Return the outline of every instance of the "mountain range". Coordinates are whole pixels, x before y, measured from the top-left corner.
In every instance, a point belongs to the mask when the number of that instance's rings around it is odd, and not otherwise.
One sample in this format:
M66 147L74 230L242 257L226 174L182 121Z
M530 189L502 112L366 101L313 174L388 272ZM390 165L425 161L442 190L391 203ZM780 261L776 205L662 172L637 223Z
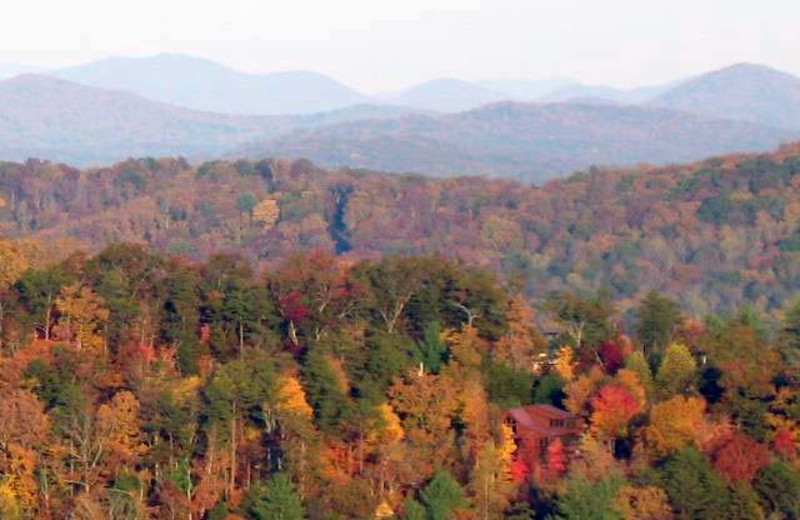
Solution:
M331 110L368 102L369 98L323 74L306 71L291 71L260 75L242 73L209 60L179 55L164 54L148 58L111 58L53 72L56 77L77 83L106 89L125 90L153 100L198 110L243 115L270 115L303 114Z
M614 165L686 161L729 152L766 150L784 142L800 139L800 78L761 65L741 64L668 84L629 90L581 85L570 80L535 81L522 79L470 82L454 79L434 80L397 93L369 97L318 73L294 72L260 75L244 74L207 60L175 55L162 55L150 58L115 58L38 75L28 74L0 81L0 159L15 160L37 157L83 165L104 163L136 156L182 155L197 160L239 155L257 158L274 155L307 157L328 167L350 166L448 176L470 174L517 177L537 182L597 164Z
M760 126L749 122L716 119L655 107L568 103L539 104L503 102L456 114L435 116L418 115L390 120L365 120L294 131L264 142L247 146L230 155L253 157L305 157L324 166L335 167L346 166L387 171L410 172L448 177L458 175L481 175L497 177L511 177L537 182L596 165L651 163L659 164L697 159L701 157L737 151L755 151L773 148L784 142L800 137L800 133Z

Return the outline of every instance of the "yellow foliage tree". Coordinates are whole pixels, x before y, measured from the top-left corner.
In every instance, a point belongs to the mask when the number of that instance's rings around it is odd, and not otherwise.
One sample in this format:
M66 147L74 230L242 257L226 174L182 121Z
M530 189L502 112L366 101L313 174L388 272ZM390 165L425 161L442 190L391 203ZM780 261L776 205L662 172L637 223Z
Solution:
M107 443L109 451L113 454L118 461L128 463L133 460L145 450L141 442L141 434L139 413L140 409L140 403L134 394L128 391L121 391L114 395L110 402L100 406L97 413L97 422L100 430L99 434Z
M23 516L23 510L21 504L9 482L7 481L0 483L0 517L4 520L22 520Z
M286 375L281 379L276 408L279 413L289 414L293 414L309 418L313 415L313 409L307 401L306 394L300 382L296 376L292 375Z
M280 218L280 207L278 201L274 199L265 199L257 204L252 211L253 221L262 224L265 230L269 230L276 225Z
M377 406L378 422L376 426L369 434L369 440L373 442L392 443L402 440L405 436L405 432L400 418L389 403L384 403Z
M690 444L696 444L703 427L706 404L702 398L693 397L676 396L668 400L653 406L650 415L650 423L643 431L645 446L648 452L656 459L679 451Z
M573 380L566 388L567 397L565 404L568 410L577 415L586 415L588 412L588 406L592 397L595 393L605 377L602 370L598 366L594 366L590 371L582 375L577 379Z
M624 486L620 488L615 504L617 509L622 515L625 520L671 520L674 516L668 500L667 494L663 489L653 486L638 487L630 486Z
M110 316L109 310L105 308L105 303L103 299L88 287L75 283L62 288L61 293L55 304L64 321L62 325L70 338L75 340L78 350L84 347L91 348L104 348L104 341L101 334L103 326Z
M574 350L569 346L563 346L560 350L555 362L555 370L565 381L570 382L575 379L575 371L576 363L574 357Z

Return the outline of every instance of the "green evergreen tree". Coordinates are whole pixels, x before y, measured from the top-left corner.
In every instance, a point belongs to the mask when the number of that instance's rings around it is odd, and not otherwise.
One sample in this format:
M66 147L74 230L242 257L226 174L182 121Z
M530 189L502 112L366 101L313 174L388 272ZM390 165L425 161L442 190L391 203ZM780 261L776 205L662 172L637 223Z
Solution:
M420 495L421 502L426 510L426 520L450 520L453 516L454 510L468 507L468 502L463 488L449 473L443 470L439 470L433 478L421 492Z
M420 354L420 358L426 371L436 374L438 374L443 364L447 359L447 346L441 338L441 328L438 321L433 321L425 324L423 340L418 343L418 347Z
M306 516L302 502L291 481L287 476L280 474L274 477L266 484L258 484L253 486L248 494L248 503L246 508L249 518L256 520L303 520Z
M636 330L641 344L645 350L647 358L657 362L668 345L673 342L676 331L683 321L683 317L678 303L654 291L650 291L642 301L638 311L638 321L636 325Z
M551 404L557 406L561 406L566 396L564 389L566 382L561 376L555 373L550 373L541 378L536 385L534 392L534 402L540 404Z
M782 518L795 519L800 518L800 474L783 462L777 462L762 469L757 476L754 485L756 491L760 497L765 508L769 512Z
M334 369L327 355L322 351L321 347L315 346L306 355L303 366L303 375L308 397L313 408L316 421L319 428L327 432L339 432L343 422L350 416L353 411L351 402L345 388L346 382L341 380L341 376Z
M664 465L662 469L662 476L664 483L664 487L677 511L677 518L681 520L716 520L725 508L729 494L723 479L713 469L708 459L701 453L692 447L672 456Z
M759 502L759 498L751 486L746 483L738 482L731 486L724 512L719 516L729 520L764 520L765 517L764 512Z
M622 515L615 509L614 500L624 480L617 475L613 475L606 479L598 482L590 481L582 475L574 475L568 479L565 492L558 497L557 502L558 518L565 520L622 520Z

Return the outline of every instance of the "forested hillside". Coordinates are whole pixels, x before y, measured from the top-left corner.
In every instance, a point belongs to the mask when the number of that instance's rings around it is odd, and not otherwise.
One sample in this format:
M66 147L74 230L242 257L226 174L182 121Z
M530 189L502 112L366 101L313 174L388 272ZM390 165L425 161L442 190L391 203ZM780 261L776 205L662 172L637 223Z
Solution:
M751 309L702 322L684 314L676 303L653 292L637 307L633 341L619 325L619 314L609 296L563 293L549 297L543 310L552 322L549 344L532 324L535 316L527 300L489 273L434 257L387 258L377 262L349 262L321 253L298 255L260 274L238 256L218 255L201 264L154 255L141 246L116 245L91 258L78 253L59 263L33 243L0 240L0 515L4 519L212 519L293 520L389 518L417 519L714 519L796 518L800 511L800 476L797 453L800 304L790 308L781 322L772 325ZM535 448L524 443L520 430L507 420L508 408L532 403L565 406L578 435L566 445L560 439Z
M653 288L665 292L696 313L732 310L748 302L767 312L778 309L800 286L800 147L786 147L772 154L729 156L684 166L590 171L537 188L510 181L469 178L439 180L347 170L329 172L304 161L212 162L194 168L180 159L127 161L108 168L82 171L49 163L3 164L0 168L0 234L11 237L32 237L57 256L79 247L93 251L115 242L144 242L167 254L203 260L215 252L240 251L261 266L270 265L298 251L321 250L356 259L391 254L440 254L505 273L525 284L530 295L565 289L586 290L609 289L625 310Z
M717 119L656 107L632 106L590 100L585 102L540 104L526 103L498 103L459 113L436 116L417 116L387 120L364 120L290 132L242 147L231 155L238 157L303 157L328 167L354 167L446 177L474 175L509 178L538 183L595 165L636 165L641 163L660 164L697 160L712 155L748 151L764 151L799 137L800 130L777 129L746 122Z

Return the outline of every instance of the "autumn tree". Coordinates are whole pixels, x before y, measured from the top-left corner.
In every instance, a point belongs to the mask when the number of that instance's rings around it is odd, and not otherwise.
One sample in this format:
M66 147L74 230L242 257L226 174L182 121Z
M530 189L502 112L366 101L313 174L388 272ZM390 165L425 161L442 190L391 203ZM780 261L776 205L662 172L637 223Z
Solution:
M668 400L653 406L650 413L650 423L643 431L645 444L652 455L658 458L681 450L685 447L696 443L699 430L704 422L705 403L701 398L676 396Z
M62 288L60 295L55 301L55 305L61 315L59 323L63 325L67 338L74 339L78 350L84 347L91 349L105 349L104 326L110 316L110 312L105 306L105 301L90 288L79 284L72 284Z
M769 450L767 446L757 442L745 434L736 431L714 454L714 468L721 474L726 476L732 481L751 483L758 472L770 462Z
M673 512L670 506L666 492L661 488L654 486L649 486L639 487L627 485L621 487L615 501L616 508L621 513L623 520L669 520L673 518Z
M508 311L508 330L499 341L495 343L493 354L495 358L506 362L518 370L533 371L537 355L546 353L547 343L534 326L534 313L527 301L520 295L516 295L509 300Z
M2 347L4 338L3 329L3 323L5 319L5 315L3 301L6 292L13 284L17 282L30 265L28 260L24 257L14 243L0 237L0 347Z
M618 383L612 383L602 387L596 397L592 398L591 404L593 409L592 420L592 427L605 437L611 440L627 436L629 432L628 428L631 420L643 410L643 403L626 387Z

